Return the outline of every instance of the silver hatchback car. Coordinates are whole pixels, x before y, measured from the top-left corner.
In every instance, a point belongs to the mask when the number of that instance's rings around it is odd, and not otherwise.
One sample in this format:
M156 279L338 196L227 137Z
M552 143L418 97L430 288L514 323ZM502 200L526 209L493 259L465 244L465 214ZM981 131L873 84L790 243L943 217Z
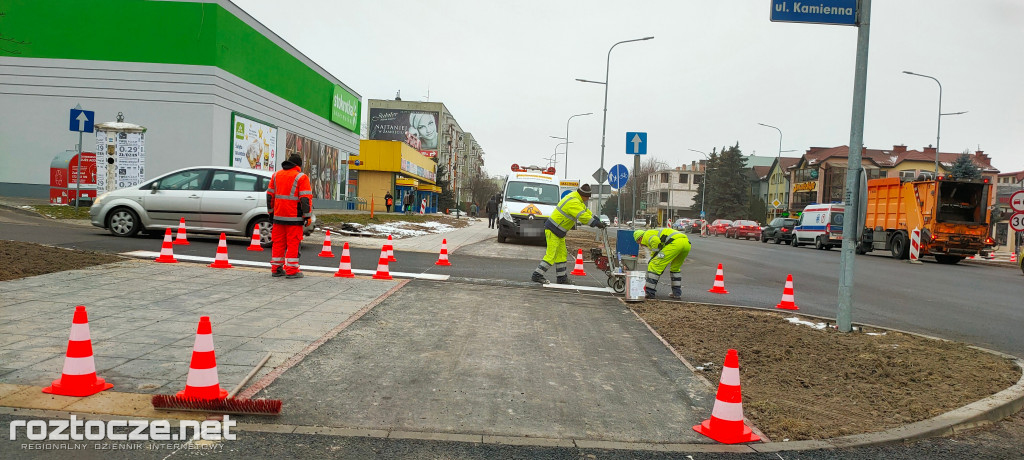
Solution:
M268 247L271 242L271 224L266 205L266 193L272 172L229 167L204 166L186 168L168 173L137 186L120 189L100 195L90 207L91 222L95 226L107 229L115 236L132 236L141 231L163 231L167 228L178 229L180 219L184 216L187 232L194 233L225 234L250 237L254 231L259 232L261 244ZM307 236L312 232L316 217L304 230Z

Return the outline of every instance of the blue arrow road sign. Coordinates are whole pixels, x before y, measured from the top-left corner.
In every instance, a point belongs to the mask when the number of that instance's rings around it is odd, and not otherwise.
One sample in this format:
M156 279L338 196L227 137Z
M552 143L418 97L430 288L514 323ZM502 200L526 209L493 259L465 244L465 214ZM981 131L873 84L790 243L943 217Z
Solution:
M94 112L78 109L70 109L70 131L77 132L93 132L94 126Z
M626 154L634 154L645 155L647 152L647 132L626 132Z
M857 25L857 0L815 0L811 2L784 0L772 0L771 11L771 22L795 22L842 25Z
M626 183L629 176L628 170L623 164L617 164L612 167L608 176L608 180L611 187L617 190L623 187Z

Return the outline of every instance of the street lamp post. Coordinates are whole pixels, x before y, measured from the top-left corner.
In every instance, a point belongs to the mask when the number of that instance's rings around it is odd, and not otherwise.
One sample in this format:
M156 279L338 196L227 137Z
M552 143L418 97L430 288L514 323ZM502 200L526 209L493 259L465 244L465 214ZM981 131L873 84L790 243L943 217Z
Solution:
M702 222L701 237L705 236L704 233L705 210L704 206L705 202L705 198L707 193L706 184L706 178L709 169L706 162L702 176L702 190L701 215L700 217ZM709 164L710 160L709 155L704 152L698 150L692 149L688 149L691 151L702 154L706 158Z
M567 179L568 169L568 151L569 129L569 123L573 117L584 116L593 114L591 113L583 113L581 114L576 114L569 117L567 121L566 128L566 135L564 139L567 143L566 145L565 158L565 171L564 178Z
M772 128L778 131L779 135L779 147L777 156L777 160L776 164L781 170L781 162L782 142L783 134L781 130L777 127L769 125L762 123L757 123L759 125ZM778 185L776 185L775 193L779 195ZM768 216L766 216L766 224L768 220Z
M602 126L602 135L600 161L600 170L604 170L604 160L607 114L608 88L610 61L610 56L613 49L620 44L632 42L649 40L655 38L652 35L647 37L621 41L614 44L608 50L606 62L606 76L605 81L600 82L576 78L577 81L590 83L601 84L605 86L604 97L603 117ZM603 181L598 184L597 205L598 212L600 212L601 206L601 193Z
M936 145L936 149L934 167L934 173L937 178L939 171L939 161L941 125L941 117L947 115L958 115L966 113L966 111L962 112L942 113L942 86L938 79L934 77L913 72L907 71L903 71L905 74L927 78L931 79L937 83L939 90L937 126Z

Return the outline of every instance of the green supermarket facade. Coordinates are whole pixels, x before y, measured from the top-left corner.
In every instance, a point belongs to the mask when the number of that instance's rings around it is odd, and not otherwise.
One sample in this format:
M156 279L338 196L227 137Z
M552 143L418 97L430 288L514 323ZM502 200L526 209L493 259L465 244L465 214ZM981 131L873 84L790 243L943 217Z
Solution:
M120 0L7 0L0 4L0 157L0 195L46 197L50 188L50 166L56 156L77 148L79 133L69 130L70 110L78 106L95 114L94 123L113 122L122 113L125 122L144 126L144 180L183 167L200 165L262 167L239 159L238 152L243 127L259 133L262 154L268 161L272 151L278 165L288 153L296 150L319 166L325 183L321 199L341 201L346 193L348 155L358 155L363 97L227 0L197 2ZM96 152L95 134L84 133L82 151Z

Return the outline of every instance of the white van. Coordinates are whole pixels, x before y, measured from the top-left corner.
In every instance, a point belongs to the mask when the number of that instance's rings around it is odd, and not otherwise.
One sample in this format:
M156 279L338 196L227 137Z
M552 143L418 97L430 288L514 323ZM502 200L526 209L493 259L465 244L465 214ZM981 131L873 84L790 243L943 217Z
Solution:
M794 227L792 243L792 247L798 247L803 244L814 244L815 248L828 250L835 246L841 246L843 229L844 203L830 203L828 204L812 204L805 207L798 222Z
M499 207L498 230L498 241L504 243L508 238L529 239L543 239L545 222L561 199L560 182L557 178L553 166L545 169L535 166L521 167L514 163L503 190L503 200Z

